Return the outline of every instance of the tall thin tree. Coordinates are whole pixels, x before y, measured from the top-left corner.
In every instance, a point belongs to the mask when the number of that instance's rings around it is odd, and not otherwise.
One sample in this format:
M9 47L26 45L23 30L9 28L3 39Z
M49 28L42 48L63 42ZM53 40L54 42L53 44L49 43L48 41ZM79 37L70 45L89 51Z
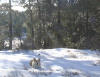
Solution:
M34 34L33 23L32 25L33 21L33 16L31 6L31 0L29 0L29 7L30 19L30 23L31 33L31 37L32 45L32 49L34 49Z
M61 12L59 11L61 10L60 6L61 8L60 4L60 0L58 0L58 25L62 24L61 23Z
M11 5L11 0L9 0L9 21L10 19L9 24L9 49L12 49L12 14L11 10L12 12Z

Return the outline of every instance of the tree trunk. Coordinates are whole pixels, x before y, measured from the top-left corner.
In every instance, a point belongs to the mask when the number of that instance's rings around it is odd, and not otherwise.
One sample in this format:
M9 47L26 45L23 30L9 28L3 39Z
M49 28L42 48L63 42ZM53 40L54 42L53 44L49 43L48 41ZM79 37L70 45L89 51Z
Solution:
M61 23L61 18L60 7L60 0L58 0L58 25L62 24Z
M11 0L9 0L9 20L10 18L9 25L9 49L12 49L12 18L11 5Z
M32 45L32 49L34 49L34 31L32 21L33 23L32 13L30 0L29 1L29 5L30 17L30 21L31 25L30 23L31 33L31 37Z

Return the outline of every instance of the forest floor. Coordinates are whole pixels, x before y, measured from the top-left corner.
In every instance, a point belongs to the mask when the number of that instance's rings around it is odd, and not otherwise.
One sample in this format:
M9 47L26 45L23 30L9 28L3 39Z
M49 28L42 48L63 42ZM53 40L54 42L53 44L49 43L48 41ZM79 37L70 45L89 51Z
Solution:
M100 55L99 51L82 50L74 49L60 48L57 48L53 49L43 49L31 51L32 50L26 51L8 51L0 51L0 77L100 77ZM41 60L41 69L33 69L29 64L30 60L32 60L32 58L40 58Z

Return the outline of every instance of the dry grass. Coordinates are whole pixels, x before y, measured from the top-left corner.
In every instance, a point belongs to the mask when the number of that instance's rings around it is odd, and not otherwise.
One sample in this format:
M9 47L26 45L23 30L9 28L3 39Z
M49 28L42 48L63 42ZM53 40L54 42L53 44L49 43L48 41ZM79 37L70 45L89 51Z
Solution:
M100 66L100 60L96 60L93 64L95 66Z
M77 54L70 53L69 57L72 58L79 58L75 55Z
M77 72L65 71L63 74L64 77L74 77L79 75L81 73Z

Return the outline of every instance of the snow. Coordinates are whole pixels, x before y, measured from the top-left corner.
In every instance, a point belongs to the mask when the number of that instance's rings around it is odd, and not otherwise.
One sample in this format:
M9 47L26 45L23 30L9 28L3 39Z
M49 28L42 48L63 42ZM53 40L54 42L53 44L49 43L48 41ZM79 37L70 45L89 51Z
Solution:
M26 51L22 50L16 51L11 50L7 51L0 51L0 77L100 77L100 53L99 51L83 50L74 49L62 48L57 48L53 49L48 49L32 50ZM36 58L40 58L41 60L41 69L33 69L29 64L30 60L35 57Z
M12 49L16 49L20 47L21 45L22 43L23 45L23 40L21 40L18 38L13 38L12 43ZM4 45L5 49L7 47L9 47L9 40L8 39L4 41Z

